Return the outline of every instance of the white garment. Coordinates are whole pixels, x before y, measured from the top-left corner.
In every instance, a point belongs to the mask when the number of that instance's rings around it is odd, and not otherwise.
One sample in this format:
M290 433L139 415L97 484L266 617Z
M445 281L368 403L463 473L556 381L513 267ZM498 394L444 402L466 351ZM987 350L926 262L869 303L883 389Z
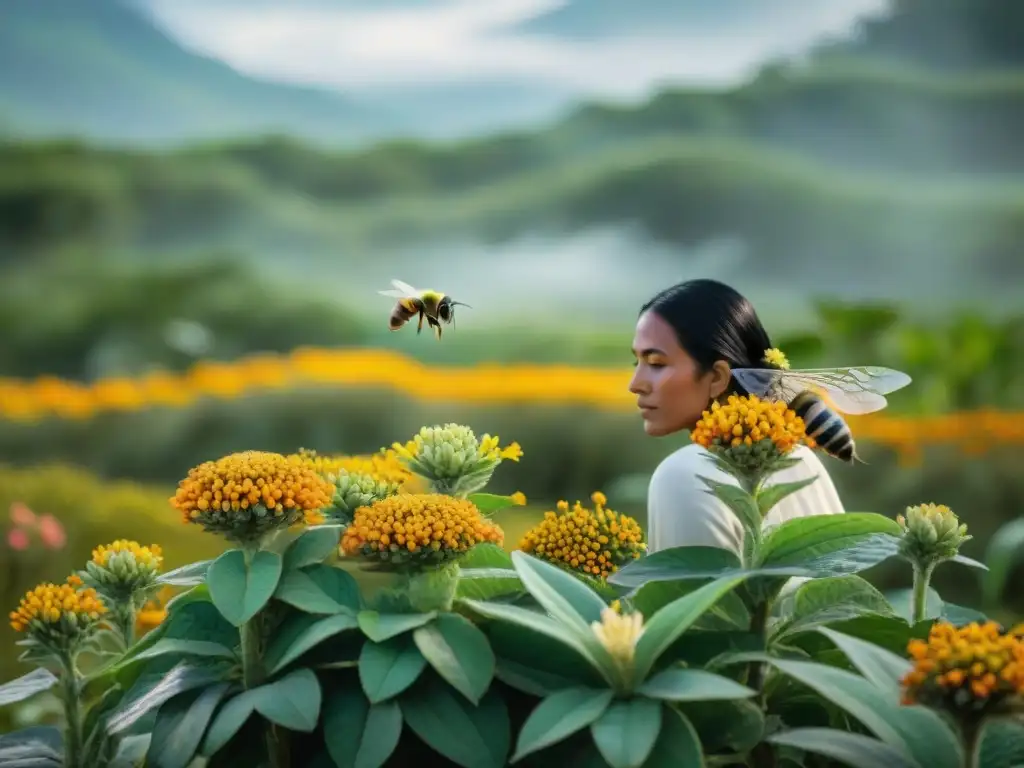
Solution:
M729 549L742 557L743 527L735 514L718 498L710 494L699 476L735 485L737 481L720 469L711 461L709 451L692 442L666 457L655 470L649 483L647 536L649 553L678 546L711 546ZM770 512L764 522L765 527L796 518L814 515L841 514L845 511L829 474L816 454L805 446L797 446L791 454L801 462L775 474L766 482L770 484L793 482L817 475L816 481L784 498Z

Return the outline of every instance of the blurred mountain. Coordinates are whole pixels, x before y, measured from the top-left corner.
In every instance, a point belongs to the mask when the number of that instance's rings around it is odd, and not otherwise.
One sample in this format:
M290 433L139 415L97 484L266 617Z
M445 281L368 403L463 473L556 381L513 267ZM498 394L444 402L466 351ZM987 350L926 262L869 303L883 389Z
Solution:
M154 140L208 137L257 132L295 132L311 138L342 140L372 134L395 123L396 118L379 105L369 106L328 91L261 81L241 74L221 62L189 52L157 28L137 8L115 0L5 0L0 5L0 112L22 131L39 135L73 134L106 140Z

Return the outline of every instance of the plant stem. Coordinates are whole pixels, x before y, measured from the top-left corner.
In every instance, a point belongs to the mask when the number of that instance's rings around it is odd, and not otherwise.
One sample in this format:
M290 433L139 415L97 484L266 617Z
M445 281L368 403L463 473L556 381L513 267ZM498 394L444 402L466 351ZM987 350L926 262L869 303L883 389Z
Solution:
M135 629L136 613L134 607L129 604L121 608L118 612L117 619L118 629L121 635L125 650L130 649L134 642L135 636Z
M981 736L984 724L983 720L970 719L963 723L961 727L961 736L964 752L965 764L966 768L982 768L980 760L980 752Z
M65 720L66 720L64 746L65 753L64 764L67 768L87 768L84 764L82 722L80 699L80 683L73 655L70 651L61 656L62 671L61 678Z
M765 600L757 604L751 618L750 631L758 636L763 645L767 638L767 624L772 604L772 600ZM764 683L765 664L759 662L751 662L749 669L747 686L761 694Z
M914 567L912 610L912 623L917 624L925 619L928 589L931 577L934 570L934 564L923 565L915 562Z

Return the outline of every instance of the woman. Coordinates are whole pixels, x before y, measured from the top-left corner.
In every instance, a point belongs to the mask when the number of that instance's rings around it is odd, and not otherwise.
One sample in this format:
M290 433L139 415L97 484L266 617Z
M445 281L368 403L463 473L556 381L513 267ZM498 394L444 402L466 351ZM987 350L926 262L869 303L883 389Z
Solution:
M647 434L658 437L693 428L712 402L733 393L746 394L731 377L733 367L767 368L762 356L772 345L750 302L727 285L711 280L691 280L664 290L642 307L633 342L636 369L629 388L636 396ZM736 482L714 465L704 447L691 443L667 456L656 469L649 484L647 533L649 553L676 546L714 546L742 553L743 527L730 509L709 492L699 476L730 483ZM774 475L771 483L791 482L815 476L819 479L782 500L768 515L765 522L771 525L802 516L844 513L844 509L828 473L816 455L805 446L797 446L792 455L801 462Z

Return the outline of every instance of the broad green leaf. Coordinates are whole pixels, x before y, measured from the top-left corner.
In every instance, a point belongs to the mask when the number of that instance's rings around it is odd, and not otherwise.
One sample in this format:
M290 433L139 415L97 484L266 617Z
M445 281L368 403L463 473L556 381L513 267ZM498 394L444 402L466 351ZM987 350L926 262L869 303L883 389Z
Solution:
M983 623L988 620L986 615L974 609L953 604L948 602L943 602L942 618L955 626L960 627L973 622Z
M427 661L416 646L410 635L405 634L377 643L370 640L363 645L358 664L359 677L364 693L371 704L381 703L403 692L417 680L425 668Z
M893 768L923 768L906 751L865 735L845 731L832 728L798 728L768 737L767 741L776 745L793 747L808 752L828 757L852 768L879 768L884 765Z
M788 496L808 486L817 480L816 476L792 482L772 484L763 486L757 494L756 499L758 509L762 518L766 517L777 504Z
M652 752L662 727L663 707L658 701L642 698L633 698L613 702L590 727L594 742L602 756L611 768L640 768Z
M503 548L491 543L481 543L473 547L460 561L460 569L492 568L513 569L513 562L509 553Z
M240 549L226 551L211 564L207 573L207 583L213 603L225 618L232 624L239 627L244 624L264 607L274 593L282 573L282 560L279 554L264 550L256 552L247 567L244 554Z
M511 728L508 714L504 701L494 689L489 691L476 707L438 678L432 677L424 684L418 685L400 699L400 707L406 723L416 736L436 752L463 768L503 768L506 764L511 738Z
M677 703L675 708L685 717L697 732L701 745L706 752L734 751L740 753L748 752L761 741L766 729L766 720L764 712L755 702L747 699L735 699L722 701L686 702Z
M313 732L319 719L322 692L316 675L310 669L300 668L289 673L275 682L251 690L246 693L252 696L255 710L269 720L288 729L304 732Z
M661 609L675 600L698 589L702 585L697 580L680 580L678 581L654 581L646 583L628 597L633 611L639 612L648 620ZM735 591L727 594L692 625L693 630L718 631L747 630L750 625L751 617L742 597Z
M977 766L981 768L1018 768L1024 764L1024 723L1018 723L1005 719L989 720L982 733Z
M172 698L182 693L222 682L225 676L225 667L221 664L204 664L187 660L177 664L154 686L138 697L126 699L108 721L108 729L112 734L124 731L151 711L159 707Z
M348 607L340 604L327 595L313 579L300 570L285 570L274 593L274 598L307 613L320 614L335 614L345 611L352 611Z
M732 551L723 548L706 546L681 546L666 549L647 555L625 566L609 576L608 581L621 587L633 589L652 581L670 581L684 579L715 579L726 573L743 569L741 561Z
M845 575L859 572L895 555L898 550L898 538L902 530L895 521L874 513L851 513L836 515L818 515L788 520L771 529L763 542L760 554L760 565L765 566L787 566L805 568L818 577Z
M701 768L705 765L701 740L691 721L682 713L668 706L662 706L662 727L651 753L644 764L644 768Z
M516 570L501 568L474 568L470 569L461 569L456 596L480 600L492 599L501 596L524 592L525 589Z
M894 613L909 623L912 619L913 597L913 590L909 588L888 590L884 594ZM924 619L931 619L939 618L943 613L944 602L937 591L929 586L926 597Z
M810 630L820 626L846 620L865 614L893 615L892 609L884 595L868 582L859 576L849 576L829 577L812 580L800 586L795 594L792 614L775 634L780 637Z
M51 688L58 683L58 678L44 668L38 668L18 678L0 686L0 706L4 706L22 701Z
M203 738L199 751L203 756L212 757L231 741L234 736L238 733L255 711L255 701L252 690L243 691L230 699L220 708L212 719L208 729Z
M665 607L646 622L643 632L637 644L635 655L636 678L641 681L647 676L660 656L702 615L708 610L724 595L733 589L742 581L742 577L735 576L728 578L722 578L703 586L691 593L682 597Z
M60 768L64 767L63 743L61 731L51 726L32 726L20 730L0 735L0 764L6 768Z
M489 515L496 511L508 508L508 507L517 506L517 502L510 496L504 496L488 493L475 493L470 495L466 498L477 507L482 514Z
M601 716L610 704L614 695L611 690L597 690L585 688L571 688L562 690L547 697L533 710L521 728L511 763L517 762L528 755L560 742L591 724Z
M755 696L757 692L726 677L699 669L669 668L648 679L638 688L637 693L655 699L674 702L741 699Z
M989 570L987 565L979 561L961 554L958 554L949 561L970 567L986 571Z
M325 594L337 603L357 612L363 608L362 597L358 583L352 575L343 569L326 564L322 563L304 567L301 571L311 578Z
M822 627L817 630L830 639L842 651L861 674L879 688L887 691L894 698L900 698L900 681L906 673L910 671L913 665L906 658L898 656L871 642L846 635L828 628Z
M1003 525L995 531L987 545L984 558L990 569L982 576L982 604L988 610L999 607L1003 593L1012 570L1019 561L1024 560L1024 518L1019 518Z
M511 555L515 567L524 586L545 610L568 628L574 629L581 633L589 633L591 622L600 621L602 612L608 605L594 592L572 575L558 567L516 549Z
M342 529L340 525L321 525L307 529L293 541L289 545L283 555L283 567L285 571L293 570L320 563L337 550L341 535Z
M479 702L493 679L495 667L495 656L485 635L472 623L461 615L453 613L442 613L432 622L413 631L414 642L422 655L441 677L475 704Z
M762 527L762 514L755 499L743 489L734 484L718 482L698 475L707 487L707 492L714 496L725 504L735 515L749 536L752 536L754 541L760 540Z
M231 687L230 683L224 682L195 691L190 691L168 701L159 709L146 756L146 765L155 768L188 768L196 754L208 725L218 705Z
M370 705L357 689L347 687L335 691L326 698L324 705L324 736L328 752L336 768L380 768L393 753L398 744L402 728L402 714L397 702L388 702Z
M173 586L194 586L203 583L206 578L207 570L213 561L207 560L185 565L162 574L156 580L158 584Z
M273 675L324 641L345 631L358 629L356 617L347 612L321 618L316 616L300 615L289 618L283 626L278 629L265 654L265 660L269 674Z
M436 616L436 612L399 614L385 614L374 611L366 610L360 612L357 617L359 627L367 637L375 642L382 642L398 635L411 631L432 621Z
M605 687L607 682L601 673L584 657L561 641L516 624L499 621L489 621L482 624L497 658L496 677L515 688L535 696L542 697L562 689L577 687Z
M129 661L138 661L168 654L218 658L230 660L235 658L235 652L219 643L200 640L165 638L135 656Z

